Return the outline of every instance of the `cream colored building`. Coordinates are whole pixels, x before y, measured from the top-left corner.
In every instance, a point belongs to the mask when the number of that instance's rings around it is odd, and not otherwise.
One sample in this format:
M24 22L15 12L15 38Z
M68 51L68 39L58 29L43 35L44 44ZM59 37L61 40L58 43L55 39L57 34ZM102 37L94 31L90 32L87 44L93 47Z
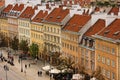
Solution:
M69 11L68 9L62 9L60 6L59 8L55 8L45 19L43 22L44 22L43 26L44 30L44 37L45 45L47 48L48 52L60 52L62 48L61 45L62 47L61 42L61 30L63 25L65 25L65 24L69 19L70 18Z
M18 25L19 37L19 41L23 40L27 40L28 42L29 45L31 42L31 38L30 40L31 36L31 18L33 17L35 10L36 9L31 7L33 6L28 6L21 14L19 17L18 21Z
M46 11L40 10L37 14L32 20L31 25L31 41L32 43L36 43L39 47L39 53L43 53L42 52L44 48L44 41L45 43L44 38L44 29L43 31L44 27L43 29L43 23L41 22L44 18L45 17L47 16L48 12ZM42 54L38 54L40 55L38 56L42 58Z
M95 38L95 45L96 43L95 50L95 57L96 55L95 62L95 66L96 68L99 67L101 68L102 74L104 76L105 80L120 80L120 56L119 58L120 54L120 39L119 41L120 35L120 30L119 26L120 22L120 19L116 19L111 23L112 24L108 26L101 31L96 35L94 36Z
M14 38L16 36L18 39L18 17L21 12L24 8L24 4L15 4L13 8L12 7L12 11L11 9L7 17L8 18L8 22L9 28L8 26L9 36L10 38Z

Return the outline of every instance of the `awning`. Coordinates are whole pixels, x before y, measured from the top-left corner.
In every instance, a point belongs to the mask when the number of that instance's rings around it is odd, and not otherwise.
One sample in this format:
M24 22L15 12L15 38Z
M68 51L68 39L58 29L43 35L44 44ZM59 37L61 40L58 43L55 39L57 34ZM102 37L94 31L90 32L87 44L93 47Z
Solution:
M41 68L45 71L49 71L50 69L50 65L48 65Z
M60 73L60 70L56 69L52 69L48 72L51 73L55 74Z
M52 66L48 65L41 68L45 71L48 71L53 68Z
M84 78L79 74L73 74L72 79L74 80L78 80L82 78Z

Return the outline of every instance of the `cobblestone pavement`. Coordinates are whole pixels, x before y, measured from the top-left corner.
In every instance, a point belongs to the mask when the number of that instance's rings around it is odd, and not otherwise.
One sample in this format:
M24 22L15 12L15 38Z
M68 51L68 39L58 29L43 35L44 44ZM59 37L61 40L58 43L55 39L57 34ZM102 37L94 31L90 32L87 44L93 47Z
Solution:
M42 61L40 60L36 62L38 63L35 64L31 64L32 63L33 63L33 60L22 60L22 66L20 62L19 64L18 57L17 55L16 55L14 55L14 64L16 65L12 66L9 64L7 64L9 67L11 69L17 73L17 74L22 75L20 76L26 78L26 80L52 80L54 79L49 79L51 78L47 75L45 73L41 68L44 66ZM43 73L42 76L38 76L37 72L39 71L37 70L42 70ZM2 50L3 56L5 56L7 59L7 54L6 50ZM21 72L21 65L23 69L23 72ZM25 68L25 63L27 66L27 68ZM0 64L5 64L5 62L1 63ZM30 66L29 68L29 63L30 65Z

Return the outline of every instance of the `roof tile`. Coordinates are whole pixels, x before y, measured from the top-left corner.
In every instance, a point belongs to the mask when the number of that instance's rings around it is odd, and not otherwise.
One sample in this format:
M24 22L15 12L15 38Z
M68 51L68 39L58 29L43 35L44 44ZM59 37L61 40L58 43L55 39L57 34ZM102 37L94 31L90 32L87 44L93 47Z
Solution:
M32 21L35 22L40 22L48 15L48 11L43 12L43 10L40 10L38 14L34 17Z
M116 39L120 39L120 32L119 34L120 30L120 19L115 19L110 25L101 31L98 35L103 36L109 38Z
M65 25L64 30L67 30L75 32L81 31L79 30L90 20L91 16L85 15L80 15L76 14L68 21L69 22Z
M24 4L19 4L21 5L16 4L13 8L12 10L17 11L22 11L24 7Z
M13 7L14 6L10 4L5 8L4 7L3 12L8 13Z
M66 10L62 9L62 7L59 8L55 8L45 19L45 21L52 22L61 22L69 13L69 9L64 9Z
M119 9L118 7L113 7L109 12L108 14L115 13L113 14L118 15Z
M30 6L29 6L21 13L20 18L32 18L33 14L34 16L35 9Z
M91 36L95 34L105 27L105 20L101 19L99 19L94 25L90 27L86 33L83 35L87 36Z

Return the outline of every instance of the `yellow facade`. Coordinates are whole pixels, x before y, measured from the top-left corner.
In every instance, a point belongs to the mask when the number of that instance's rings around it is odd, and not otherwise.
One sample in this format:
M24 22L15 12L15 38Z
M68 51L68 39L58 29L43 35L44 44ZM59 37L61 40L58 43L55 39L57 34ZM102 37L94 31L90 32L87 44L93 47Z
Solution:
M7 20L7 18L0 18L0 25L1 33L6 36L9 36L8 32L8 28L9 26Z
M31 31L31 28L30 30L31 26L30 20L20 19L18 19L18 29L19 37L18 37L20 42L22 40L27 40L30 45L31 41L30 42L31 38L30 40L31 33L30 35Z
M79 62L80 58L79 52L78 49L79 45L78 42L78 38L79 38L76 32L75 34L73 33L72 35L72 32L62 31L62 51L64 55L71 58L75 63L76 64Z
M43 53L42 52L44 48L44 39L43 28L42 24L31 23L31 43L36 43L39 47L39 53ZM39 54L38 54L41 58L43 56Z
M118 63L119 59L119 54L118 56L119 52L119 48L120 48L118 44L103 40L99 39L96 39L95 44L96 44L95 53L96 58L95 61L96 64L95 65L96 69L97 67L101 67L103 76L105 77L105 80L120 80L119 71L120 73L119 69L118 65L119 67L119 61Z
M14 38L15 36L18 37L18 19L16 18L8 17L8 22L9 28L8 26L9 36L10 38Z
M45 23L43 24L44 32L45 46L46 46L48 51L52 52L56 52L54 51L60 52L61 50L61 26L59 25L49 24Z

